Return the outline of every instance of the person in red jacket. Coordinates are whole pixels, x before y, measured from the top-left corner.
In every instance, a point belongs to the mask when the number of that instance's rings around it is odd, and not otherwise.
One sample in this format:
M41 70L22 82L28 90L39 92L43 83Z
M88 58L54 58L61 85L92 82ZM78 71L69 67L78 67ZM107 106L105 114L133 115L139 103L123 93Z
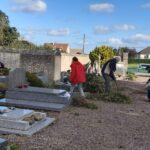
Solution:
M85 97L84 90L83 92L82 86L82 82L83 84L86 80L84 66L79 62L77 57L73 57L72 60L72 64L70 65L71 69L70 81L71 85L71 90L70 88L71 96L74 90L76 86L77 87L78 87L79 90L81 94L81 96Z

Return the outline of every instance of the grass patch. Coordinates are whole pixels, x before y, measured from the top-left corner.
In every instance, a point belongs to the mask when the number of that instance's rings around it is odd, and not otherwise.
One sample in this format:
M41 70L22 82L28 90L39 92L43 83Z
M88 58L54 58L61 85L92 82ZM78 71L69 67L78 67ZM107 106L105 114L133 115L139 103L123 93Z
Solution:
M137 68L138 66L138 64L133 64L135 63L131 64L128 64L128 68Z

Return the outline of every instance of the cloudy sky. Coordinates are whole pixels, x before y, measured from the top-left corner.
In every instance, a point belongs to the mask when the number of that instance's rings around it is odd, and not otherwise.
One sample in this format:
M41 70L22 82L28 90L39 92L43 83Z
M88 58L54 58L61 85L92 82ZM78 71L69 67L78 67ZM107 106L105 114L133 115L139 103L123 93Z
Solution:
M8 15L10 21L10 25L16 27L21 34L21 38L28 40L36 44L40 45L40 44L56 42L57 43L68 43L73 48L83 48L83 37L85 33L85 51L88 53L97 46L104 45L108 45L116 48L124 46L127 46L131 48L136 48L138 51L150 45L150 0L85 0L22 0L0 0L0 9Z

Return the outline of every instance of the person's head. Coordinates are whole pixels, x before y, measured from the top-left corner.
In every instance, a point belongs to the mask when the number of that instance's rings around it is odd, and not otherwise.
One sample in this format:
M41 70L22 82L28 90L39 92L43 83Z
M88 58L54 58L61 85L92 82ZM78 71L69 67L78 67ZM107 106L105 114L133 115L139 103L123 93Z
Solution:
M67 69L67 73L70 73L72 71L68 70Z
M72 60L73 62L77 62L78 60L78 58L77 57L73 57Z
M117 63L120 61L121 61L121 57L120 56L116 56L114 57Z

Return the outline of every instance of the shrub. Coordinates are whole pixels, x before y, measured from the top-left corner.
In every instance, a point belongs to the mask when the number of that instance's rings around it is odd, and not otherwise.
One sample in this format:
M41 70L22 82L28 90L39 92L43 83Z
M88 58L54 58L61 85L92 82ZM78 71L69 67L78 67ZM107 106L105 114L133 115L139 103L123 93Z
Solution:
M6 90L7 89L7 85L5 83L1 83L0 81L0 92L2 90Z
M104 81L102 77L93 73L94 74L86 74L86 81L83 85L83 87L85 92L96 93L100 93L104 92Z
M19 145L17 144L11 144L10 146L10 150L19 150Z
M35 74L28 72L26 72L27 82L29 82L31 86L38 87L44 87L44 85L42 81L42 80L39 79Z
M148 63L146 64L150 63L150 59L129 59L128 62L129 64L133 64L144 63Z
M7 76L9 73L10 69L6 68L0 68L0 76Z

